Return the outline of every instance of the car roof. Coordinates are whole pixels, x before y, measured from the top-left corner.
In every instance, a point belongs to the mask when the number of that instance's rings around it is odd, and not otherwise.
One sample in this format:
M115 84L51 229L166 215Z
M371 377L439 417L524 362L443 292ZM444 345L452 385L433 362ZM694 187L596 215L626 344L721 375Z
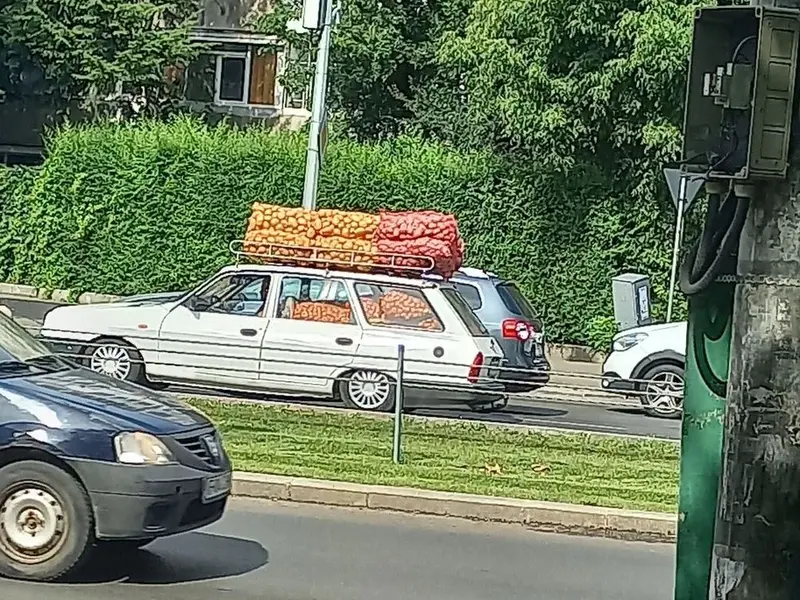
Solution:
M404 277L373 273L364 273L309 267L300 267L291 265L271 264L243 263L226 266L218 272L221 273L242 271L255 272L266 272L293 275L303 275L311 277L336 278L357 281L389 284L401 286L426 287L435 287L447 282L420 277Z

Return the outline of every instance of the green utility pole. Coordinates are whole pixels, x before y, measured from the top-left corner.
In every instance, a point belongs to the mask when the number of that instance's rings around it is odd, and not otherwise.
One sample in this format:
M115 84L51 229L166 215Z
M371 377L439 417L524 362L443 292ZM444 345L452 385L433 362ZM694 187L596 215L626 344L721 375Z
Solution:
M689 298L684 409L681 442L680 487L676 570L674 600L700 600L708 597L719 479L722 459L723 418L725 407L725 396L730 354L730 344L734 286L730 284L713 284L706 290Z
M798 54L800 50L800 0L753 0L751 4L697 8L695 13L684 127L683 170L704 175L709 201L704 232L688 252L681 269L681 289L695 300L714 293L714 303L729 303L729 291L721 295L719 282L735 283L733 314L729 320L730 362L726 393L721 470L717 448L696 444L682 449L684 474L681 492L682 546L675 593L680 600L800 600L800 135L796 98ZM703 372L702 357L707 348L699 343L700 309L696 303L692 308L695 327L689 334L690 352L702 379L724 390L710 368ZM704 585L708 569L691 570L692 560L705 562L709 524L703 517L711 511L704 503L717 496L710 586ZM703 460L719 492L711 493L712 480L704 484L705 501L693 488ZM687 392L687 407L698 405L700 385ZM691 438L692 414L687 414L684 423L685 444ZM685 509L697 509L695 525L688 525ZM736 257L735 275L730 275L730 259Z

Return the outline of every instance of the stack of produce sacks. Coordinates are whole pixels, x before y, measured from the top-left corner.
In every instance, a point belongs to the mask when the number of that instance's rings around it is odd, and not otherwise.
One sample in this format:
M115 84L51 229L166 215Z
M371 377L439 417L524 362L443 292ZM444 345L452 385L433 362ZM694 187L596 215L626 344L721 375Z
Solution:
M330 210L310 211L255 202L248 224L244 248L249 253L285 256L297 259L311 256L313 248L317 250L315 256L323 260L390 265L425 270L431 266L427 259L379 257L380 254L399 254L431 258L434 263L432 271L448 279L460 266L463 258L463 245L454 216L431 211L393 213L384 211L377 215L365 213ZM269 244L296 247L270 249Z
M362 304L368 321L372 324L395 324L420 327L424 329L436 330L440 328L438 321L432 313L426 302L409 294L396 290L392 290L376 300L368 298L362 298Z
M289 208L268 204L254 203L244 242L256 242L245 245L245 251L258 254L271 253L299 258L312 256L311 249L331 249L331 251L316 252L316 257L324 260L366 262L370 260L369 254L373 251L372 239L378 225L378 216L365 213L331 210L309 211L297 208ZM297 249L277 248L270 250L269 244L298 247Z
M434 272L448 279L460 267L463 259L463 242L460 237L455 216L431 211L389 213L381 211L380 220L374 238L376 252L383 253L401 254L431 257L434 261ZM405 267L423 268L429 265L427 260L401 259L394 262Z
M312 321L341 324L348 324L352 323L352 313L349 303L323 302L304 301L296 304L291 314L291 318L297 320Z

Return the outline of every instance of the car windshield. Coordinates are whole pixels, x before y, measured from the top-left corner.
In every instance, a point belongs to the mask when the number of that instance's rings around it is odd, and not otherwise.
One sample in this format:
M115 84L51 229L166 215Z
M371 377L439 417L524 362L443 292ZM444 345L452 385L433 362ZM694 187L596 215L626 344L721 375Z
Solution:
M536 319L538 316L537 312L514 283L500 283L496 288L498 293L507 309L517 315L530 319Z
M35 338L16 322L4 314L0 314L0 363L17 362L27 362L44 357L55 356L51 350L41 342Z

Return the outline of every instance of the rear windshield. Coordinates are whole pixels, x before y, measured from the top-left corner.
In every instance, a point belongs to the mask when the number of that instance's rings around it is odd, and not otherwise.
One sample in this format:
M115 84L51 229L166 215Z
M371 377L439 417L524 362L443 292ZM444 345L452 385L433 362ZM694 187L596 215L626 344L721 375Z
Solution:
M489 333L462 296L454 288L443 287L441 290L443 294L455 311L472 337L488 337Z
M534 308L520 291L514 283L500 283L496 288L498 293L507 309L513 313L524 317L528 319L534 319L539 316Z
M456 282L452 282L454 286L459 293L467 302L470 307L474 310L479 310L482 306L482 302L480 293L476 287L472 285Z

